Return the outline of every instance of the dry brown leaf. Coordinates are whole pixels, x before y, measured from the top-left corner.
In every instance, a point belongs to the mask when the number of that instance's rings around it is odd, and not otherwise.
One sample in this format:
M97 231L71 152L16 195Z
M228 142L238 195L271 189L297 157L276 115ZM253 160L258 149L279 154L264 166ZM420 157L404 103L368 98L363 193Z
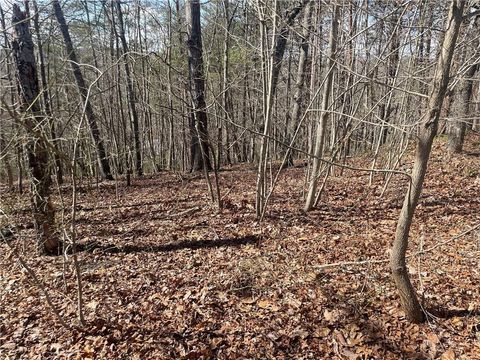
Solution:
M257 306L263 309L267 309L275 312L279 310L281 308L269 300L261 300L257 302Z
M441 360L455 360L456 358L454 351L452 349L448 349L448 350L444 352L441 356Z
M438 336L436 335L438 334L432 333L428 333L427 335L427 339L433 344L438 344L440 340Z
M331 330L329 328L325 327L324 328L320 328L315 330L314 335L315 337L322 338L327 337L330 333Z

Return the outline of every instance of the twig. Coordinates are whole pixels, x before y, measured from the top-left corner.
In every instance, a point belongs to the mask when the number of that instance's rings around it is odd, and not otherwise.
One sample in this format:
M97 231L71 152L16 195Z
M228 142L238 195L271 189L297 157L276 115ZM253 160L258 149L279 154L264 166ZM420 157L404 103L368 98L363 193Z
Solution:
M336 267L355 266L359 266L369 264L379 264L388 263L391 259L374 259L372 260L350 261L331 263L320 265L314 267L315 269L320 270ZM456 240L466 235L475 230L480 228L480 223L477 224L461 233L447 240L438 243L427 249L418 251L405 257L409 258L428 253L440 247Z
M30 276L32 279L34 284L40 291L45 297L48 306L51 310L54 315L65 329L72 331L74 329L67 324L60 314L59 310L57 308L53 302L47 290L44 285L41 281L36 275L34 271L30 268L26 262L14 247L8 241L4 241L10 249L11 253L17 260ZM2 239L5 240L4 236L2 235Z
M202 207L196 206L197 207L190 208L185 210L178 213L172 214L168 214L163 217L163 219L167 219L172 218L179 217L192 213L202 210Z

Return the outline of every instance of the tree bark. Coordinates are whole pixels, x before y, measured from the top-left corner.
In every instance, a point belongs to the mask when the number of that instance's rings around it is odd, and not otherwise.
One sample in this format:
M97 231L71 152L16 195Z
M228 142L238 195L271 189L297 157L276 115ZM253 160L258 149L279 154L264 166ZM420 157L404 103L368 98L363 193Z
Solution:
M131 71L129 64L126 58L129 51L128 45L126 39L124 26L123 15L121 8L120 0L115 1L118 19L119 30L118 35L120 38L122 45L124 58L123 58L125 70L127 86L127 94L130 112L133 126L135 150L135 167L138 177L143 175L140 135L138 113L136 107L136 95L132 80Z
M173 97L173 83L171 67L168 65L167 72L167 83L168 99L169 121L169 136L168 157L167 166L168 170L173 170L175 167L175 161L177 157L175 153L176 149L174 138L175 122L174 108ZM168 0L168 37L167 60L170 65L172 61L173 33L172 26L173 28L172 9Z
M23 193L23 168L22 163L23 155L23 151L21 143L17 142L15 147L16 153L15 159L17 164L18 172L17 176L18 182L17 188L19 193ZM6 61L7 82L10 89L10 104L14 105L15 101L15 88L10 63L9 61ZM0 22L1 22L4 41L4 45L5 49L10 48L10 45L7 34L6 27L5 15L2 7L0 5ZM7 168L7 172L9 169L9 160L7 155L5 159ZM16 129L16 124L14 124L13 128ZM12 182L13 180L13 173L12 175Z
M16 76L20 107L25 116L24 120L28 135L27 150L28 162L31 173L31 197L36 234L39 251L44 254L59 254L60 248L60 243L55 231L54 209L50 201L51 171L51 165L49 159L48 145L45 135L41 130L45 116L41 111L38 100L39 96L39 86L34 51L34 47L30 32L30 25L26 13L22 12L15 3L13 6L12 25L14 29L12 48L16 69Z
M315 147L313 163L308 193L304 210L307 211L311 210L314 205L317 186L317 180L321 162L320 159L323 153L326 129L329 112L328 112L330 96L333 85L333 76L335 64L335 57L337 42L340 8L336 3L334 6L331 30L329 42L329 56L327 68L328 73L323 95L321 114L320 121L317 128Z
M256 215L259 219L264 212L264 208L266 192L266 186L265 179L267 164L267 152L268 138L272 124L272 118L271 113L282 62L285 51L288 36L290 29L298 15L309 0L303 0L301 1L296 1L294 5L290 8L286 15L284 22L279 28L277 34L274 38L273 51L271 61L271 65L268 84L265 80L267 76L264 76L264 115L263 136L261 140L258 169L257 174L256 207ZM273 11L277 11L277 6L275 6ZM274 24L274 33L277 30ZM274 17L278 16L275 12Z
M291 127L286 129L287 133L286 143L290 143L291 139L293 136L293 132L300 119L300 112L302 103L308 101L308 99L304 98L305 79L309 53L309 42L310 34L313 29L312 14L315 7L314 1L310 1L306 10L302 24L303 32L301 37L300 50L300 54L294 90L293 100L294 102L291 114ZM287 160L285 165L286 167L293 166L293 152L287 148L288 154Z
M405 197L398 222L390 260L391 271L400 296L403 310L410 321L417 323L424 320L424 314L417 298L415 290L411 284L405 258L408 245L409 232L417 203L421 194L433 140L437 132L439 116L449 81L450 68L455 46L463 16L463 11L465 4L465 0L452 0L446 24L446 30L445 35L436 67L432 88L430 93L427 111L420 126L415 160L412 173L411 183Z
M73 45L62 9L58 0L53 0L53 7L56 18L60 26L70 64L77 84L78 89L85 106L85 115L88 122L96 150L101 171L102 177L108 180L113 180L107 154L99 130L93 108L89 99L88 88L86 85L84 78L79 66L76 54L74 50Z
M224 14L224 20L225 34L223 46L223 68L222 91L222 102L223 110L228 121L224 124L221 136L223 139L221 142L224 148L219 147L219 151L217 163L220 168L221 162L221 153L225 152L225 158L227 165L232 163L230 152L229 135L229 123L234 121L233 114L233 106L231 96L230 85L230 35L231 27L235 13L230 14L230 0L223 0ZM222 124L223 120L219 123Z
M56 141L56 127L54 121L50 98L50 91L49 91L45 65L45 59L43 49L43 45L40 32L39 19L39 12L37 2L33 0L33 5L35 14L33 18L34 22L35 33L37 38L37 43L40 66L40 74L45 112L48 117L50 129L50 133L55 151L53 155L56 167L56 173L58 184L63 184L63 169L60 157L60 150L57 142Z
M454 102L454 106L453 116L460 118L455 120L454 120L449 129L448 136L448 151L452 153L461 153L463 149L465 134L466 134L467 122L466 118L470 115L471 110L470 109L473 92L473 79L479 67L479 62L475 62L469 66L464 76L465 77L460 83L459 96L455 97ZM477 50L479 44L477 39L473 45L473 51Z
M3 162L6 172L9 190L13 190L13 175L12 168L10 160L10 156L8 152L6 152L3 158ZM0 4L0 23L2 27L2 31L4 40L4 45L3 43L5 49L9 48L9 43L6 31L6 26L4 13L2 8ZM11 70L10 65L8 61L6 61L6 68L8 84L11 90L10 99L12 105L14 102L14 93L12 81ZM2 121L0 124L0 152L2 152L6 146L5 140L6 136L5 126L2 126L6 123ZM3 112L3 108L0 112L0 118Z
M12 169L10 161L9 153L7 151L0 162L1 165L2 163L6 173L8 186L9 190L12 190L14 185L13 184L13 176ZM7 136L3 126L4 122L0 122L0 152L3 153L6 146L5 137ZM4 113L3 109L0 109L0 119ZM1 177L1 172L0 175Z
M203 65L203 53L200 14L200 0L188 0L186 3L186 16L188 32L188 38L187 43L189 51L189 57L188 61L189 65L190 85L190 89L193 109L190 120L191 150L191 171L201 171L205 165L209 171L211 169L211 165L209 153L207 123L206 105L205 98L205 79Z

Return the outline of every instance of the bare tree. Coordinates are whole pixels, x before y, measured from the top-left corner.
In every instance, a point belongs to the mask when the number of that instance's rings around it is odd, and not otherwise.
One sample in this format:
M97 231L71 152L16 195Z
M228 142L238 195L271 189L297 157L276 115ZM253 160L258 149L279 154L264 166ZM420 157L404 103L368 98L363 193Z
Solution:
M207 118L205 96L205 80L203 64L203 52L200 13L200 0L188 0L186 3L186 16L188 32L188 38L187 43L189 51L189 66L190 88L193 109L190 120L191 148L191 171L197 171L201 170L205 167L210 170L211 166L209 154L207 123Z
M135 168L138 176L142 176L143 172L142 166L140 134L138 113L136 107L136 103L137 101L132 79L131 70L127 58L129 51L129 49L125 34L123 15L120 2L119 0L115 0L119 28L118 35L120 38L122 44L124 59L123 57L127 86L127 94L130 112L132 121L135 147Z
M453 115L458 118L453 120L448 133L448 151L454 153L462 153L467 124L467 119L471 113L471 105L473 94L473 79L478 70L480 63L478 59L479 38L477 37L469 48L465 47L462 54L462 63L468 62L466 70L462 80L459 83L458 95L453 100ZM471 34L474 36L478 31L478 19L472 19L472 23L467 32L467 36Z
M439 116L449 81L450 68L459 31L463 18L463 10L465 6L465 0L452 0L446 23L445 35L436 67L426 113L422 116L419 132L415 160L410 184L406 194L398 222L390 260L390 264L394 280L397 287L405 314L413 322L420 322L425 318L409 276L405 258L408 245L409 232L417 204L422 190L433 140L437 132Z
M13 174L12 167L10 161L10 153L6 152L1 162L5 169L7 177L8 185L9 189L13 189ZM7 127L5 121L0 121L0 152L3 153L6 147L7 131ZM2 27L4 42L3 46L8 49L8 40L6 30L6 24L3 9L0 5L0 23ZM11 71L10 64L7 58L6 65L7 79L9 84L11 88L10 92L11 94L11 103L13 104L14 100ZM0 118L4 113L3 107L0 111Z
M263 136L261 140L259 162L257 174L256 207L256 216L259 217L264 213L265 202L267 193L266 188L267 152L268 140L272 125L272 109L284 54L290 29L298 15L309 0L297 1L289 8L277 29L278 5L276 0L273 10L274 23L273 30L275 34L274 39L272 44L272 48L269 74L264 73L264 115ZM262 17L261 21L265 21Z
M301 113L301 107L304 102L305 104L305 81L307 73L307 67L309 52L310 35L313 29L312 14L315 8L315 2L310 1L306 9L302 25L302 33L299 47L300 53L297 72L293 98L294 102L291 113L291 120L292 124L286 124L287 142L288 144L293 136L292 134L300 119ZM293 166L293 152L289 149L287 149L288 153L287 157L286 166Z
M230 4L230 0L223 0L225 36L223 46L223 65L222 94L222 102L223 110L228 121L230 122L234 120L234 116L232 100L232 96L230 88L231 85L230 80L230 56L231 30L236 8L234 10L232 15L231 13ZM232 163L229 147L229 141L230 137L229 128L227 125L223 126L223 122L220 122L219 130L220 134L219 138L220 140L217 162L219 167L221 163L221 153L225 151L225 154L227 165ZM223 142L227 145L225 150L220 146ZM222 137L224 137L224 141L222 141Z
M63 169L60 157L60 152L58 144L56 141L56 133L55 129L56 127L54 122L52 108L51 109L50 91L48 87L47 74L45 62L45 57L43 47L43 42L41 37L39 21L39 12L36 0L33 1L34 16L33 16L35 32L37 42L40 70L40 77L42 86L42 90L45 113L48 117L50 128L50 133L54 146L55 150L53 155L55 160L57 180L60 184L63 183Z
M68 26L65 19L62 9L58 0L53 0L53 9L61 30L70 64L82 99L85 105L85 113L96 149L101 172L103 177L108 180L113 180L108 159L108 156L102 139L100 133L94 111L89 98L88 88L86 84L80 68L70 35Z
M320 159L323 153L327 122L330 113L329 111L329 104L333 83L333 77L335 65L335 61L339 21L340 7L336 4L334 4L331 32L329 42L328 63L327 70L328 72L323 94L322 111L320 121L317 127L313 164L310 176L310 181L308 193L304 210L309 211L314 205L317 186L318 175L320 167L321 161Z
M51 172L51 165L49 157L49 147L45 134L42 130L45 117L41 110L38 100L40 95L36 63L34 53L34 47L30 32L29 20L16 3L13 7L12 24L14 31L14 39L12 43L13 55L16 67L16 76L20 108L24 116L24 124L27 131L28 140L27 147L28 162L31 173L31 196L38 248L41 253L48 254L58 254L60 250L60 244L55 229L55 212L50 200Z
M18 171L18 189L19 193L23 193L23 176L22 153L22 147L19 143L15 146L16 152L16 156ZM15 88L13 84L13 78L12 74L11 65L7 58L6 60L6 73L7 83L10 90L9 92L10 104L15 104ZM9 49L10 45L7 34L6 28L6 24L5 15L2 6L0 6L0 22L2 26L3 38L3 45L5 49ZM10 164L10 157L8 153L4 156L4 162L7 173L7 176L10 188L13 189L13 173L12 168ZM0 137L0 149L5 145L5 139L1 136L6 136L5 132L7 127L5 125L2 121L2 133Z

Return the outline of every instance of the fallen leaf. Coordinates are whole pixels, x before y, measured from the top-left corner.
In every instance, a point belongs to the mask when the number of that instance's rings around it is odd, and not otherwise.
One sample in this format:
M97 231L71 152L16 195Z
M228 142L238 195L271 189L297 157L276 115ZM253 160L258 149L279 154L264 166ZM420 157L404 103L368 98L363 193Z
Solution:
M314 333L314 336L319 338L323 338L328 336L329 335L331 330L329 328L325 327L324 328L316 329Z
M95 311L97 308L99 304L97 301L93 301L89 302L85 305L87 308L93 310L91 311Z
M438 336L434 333L428 333L427 335L427 339L433 344L438 344L440 340Z
M455 360L456 358L454 351L452 349L448 349L448 350L444 352L441 356L441 360Z
M275 304L268 300L261 300L257 302L257 306L263 309L267 309L275 312L279 310L280 309L279 306L275 305Z

